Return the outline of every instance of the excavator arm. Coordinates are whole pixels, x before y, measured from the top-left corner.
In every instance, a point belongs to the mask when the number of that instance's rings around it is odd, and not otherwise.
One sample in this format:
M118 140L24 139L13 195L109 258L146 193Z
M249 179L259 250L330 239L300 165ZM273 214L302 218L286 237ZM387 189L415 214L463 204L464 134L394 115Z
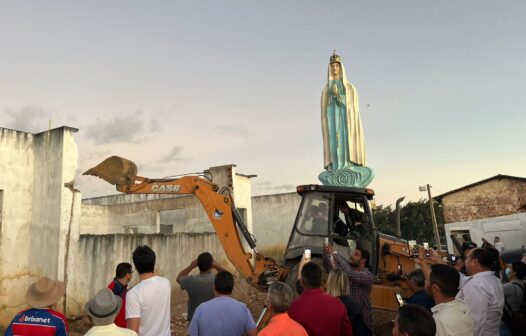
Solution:
M277 264L272 258L266 257L256 251L255 241L246 228L233 203L231 196L227 193L220 193L217 185L200 176L185 176L174 179L150 179L142 177L136 175L137 169L133 162L113 155L95 167L88 170L83 174L97 176L114 185L118 191L125 193L158 194L186 194L195 195L202 205L229 260L247 281L260 290L266 290L271 282L285 279L288 273L287 269ZM246 252L238 231L238 226L254 253Z

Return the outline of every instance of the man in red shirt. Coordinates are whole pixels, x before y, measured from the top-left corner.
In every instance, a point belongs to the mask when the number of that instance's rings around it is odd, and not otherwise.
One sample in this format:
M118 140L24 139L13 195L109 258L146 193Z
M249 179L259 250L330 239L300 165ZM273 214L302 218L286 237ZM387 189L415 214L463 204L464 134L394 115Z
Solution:
M114 322L118 327L125 328L127 327L125 317L125 307L127 288L128 284L132 277L133 272L131 264L125 262L117 265L116 270L116 274L114 279L107 287L112 291L114 295L121 297L122 301L122 305L120 310Z
M300 282L304 292L295 300L292 303L288 313L290 317L302 325L310 336L324 336L328 335L341 336L352 336L352 326L347 314L345 306L338 299L323 292L321 288L322 276L322 270L320 266L312 262L307 262L301 269L301 275Z

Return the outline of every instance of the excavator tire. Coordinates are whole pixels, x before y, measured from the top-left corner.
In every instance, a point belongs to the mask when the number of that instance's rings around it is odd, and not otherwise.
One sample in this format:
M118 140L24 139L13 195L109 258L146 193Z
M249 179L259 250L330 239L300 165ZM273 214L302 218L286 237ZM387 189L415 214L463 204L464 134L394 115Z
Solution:
M137 175L137 167L135 163L129 160L116 156L111 156L96 166L83 173L83 175L89 175L96 176L113 185L129 185L134 183Z

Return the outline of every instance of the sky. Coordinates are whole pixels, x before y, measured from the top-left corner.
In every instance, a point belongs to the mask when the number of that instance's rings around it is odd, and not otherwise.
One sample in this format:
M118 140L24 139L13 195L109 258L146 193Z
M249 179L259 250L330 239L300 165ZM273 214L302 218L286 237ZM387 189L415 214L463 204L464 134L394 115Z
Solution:
M376 204L394 204L398 196L415 201L428 196L418 190L420 185L431 184L433 196L499 174L526 177L526 124L524 82L526 75L526 1L510 1L407 1L276 1L10 1L0 0L0 126L28 132L40 132L65 125L80 129L75 137L79 152L77 183L84 198L116 193L113 187L98 179L80 174L109 156L118 155L136 162L140 176L158 177L197 172L218 165L234 163L238 173L258 175L252 182L254 195L293 192L296 185L318 183L317 176L324 169L320 117L320 94L327 80L327 64L334 48L341 57L349 79L358 89L367 154L367 164L377 175L370 186L376 191Z

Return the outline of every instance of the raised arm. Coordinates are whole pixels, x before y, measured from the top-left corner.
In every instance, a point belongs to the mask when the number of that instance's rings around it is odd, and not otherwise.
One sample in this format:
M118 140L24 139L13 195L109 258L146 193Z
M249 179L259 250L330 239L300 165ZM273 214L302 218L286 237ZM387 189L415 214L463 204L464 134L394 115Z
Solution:
M181 282L182 278L187 277L190 273L191 271L197 267L197 260L193 260L189 266L188 266L184 269L177 275L176 280L178 282L182 289L183 289L183 285Z

